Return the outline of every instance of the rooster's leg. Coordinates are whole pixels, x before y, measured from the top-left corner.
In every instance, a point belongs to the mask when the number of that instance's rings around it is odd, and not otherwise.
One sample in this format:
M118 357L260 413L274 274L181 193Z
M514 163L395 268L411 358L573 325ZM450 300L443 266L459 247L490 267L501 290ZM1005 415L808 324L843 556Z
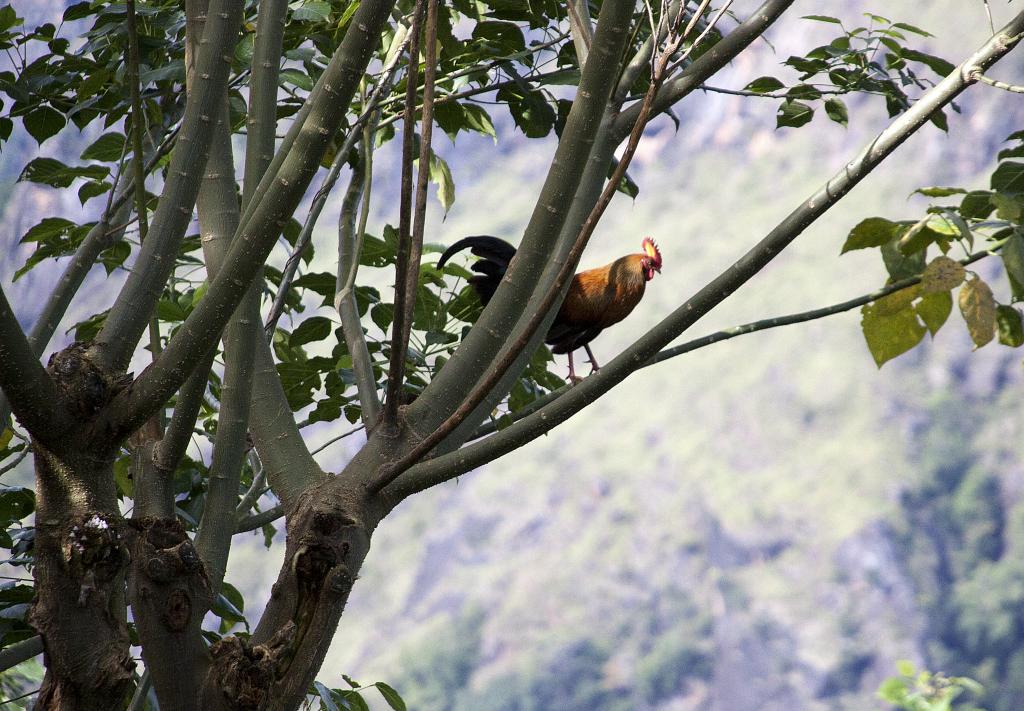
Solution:
M597 372L600 368L592 351L589 346L589 344L585 344L584 347L589 357L589 361L592 367L592 373Z
M575 374L573 356L573 351L568 352L569 375L568 377L570 384L575 384L583 379Z

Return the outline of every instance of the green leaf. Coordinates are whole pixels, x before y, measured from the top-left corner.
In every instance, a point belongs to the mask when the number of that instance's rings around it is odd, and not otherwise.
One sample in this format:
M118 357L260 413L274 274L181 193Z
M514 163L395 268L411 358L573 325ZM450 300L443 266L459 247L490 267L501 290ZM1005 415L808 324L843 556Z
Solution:
M827 115L831 120L844 126L847 126L849 117L847 107L840 99L834 98L829 98L825 103L825 110Z
M929 32L913 25L901 22L897 22L892 25L892 27L914 33L924 37L930 37L934 36Z
M490 136L497 142L497 135L493 124L489 115L483 108L473 104L464 104L462 107L467 127L474 131Z
M975 276L965 283L960 289L958 303L976 350L990 342L994 337L996 325L996 304L991 289L980 277Z
M965 196L961 202L959 210L962 217L966 219L987 219L994 209L994 205L991 202L990 198L992 193L988 191L971 191Z
M320 1L308 0L300 6L292 10L292 19L300 21L326 21L330 15L331 7L329 3Z
M785 87L784 83L775 77L769 76L762 76L752 81L745 86L743 90L761 94L769 93L776 91Z
M326 272L307 272L292 282L293 288L307 289L322 296L322 305L328 306L332 305L336 286L336 276ZM362 265L366 263L361 261Z
M19 177L19 181L26 181L64 188L69 187L76 178L102 179L109 174L109 169L103 166L88 166L72 167L52 158L36 158L27 165Z
M22 487L0 487L0 521L16 521L24 518L32 513L35 508L35 495L32 490Z
M995 208L998 219L1014 222L1019 222L1024 211L1024 196L1013 194L997 193L990 196L991 203Z
M948 61L937 56L904 47L900 50L900 55L905 59L919 62L924 64L930 68L937 74L944 77L952 73L956 67Z
M1021 312L1012 306L998 305L996 312L996 319L998 339L1001 344L1016 348L1024 344L1024 323Z
M898 673L904 676L911 677L916 676L916 669L914 663L906 659L896 661L896 666Z
M23 20L18 17L13 7L10 4L0 7L0 31L5 31L18 24L23 24ZM69 12L74 8L69 8L67 12Z
M506 102L509 110L517 126L528 138L540 138L549 134L554 127L557 117L556 112L546 100L544 94L538 91L531 91L524 93L517 87L510 87L506 86L498 91L496 97L499 102Z
M852 250L879 247L889 242L906 227L905 226L880 217L871 217L860 222L850 232L841 250L841 254Z
M244 611L244 599L241 593L232 584L225 582L222 585L221 594L225 597L238 612Z
M371 711L367 703L357 691L351 690L353 691L346 691L341 693L341 699L350 710L355 711Z
M1000 252L1010 283L1014 301L1024 300L1024 235L1019 231L1014 231L1004 244Z
M524 51L526 47L522 31L518 26L510 22L489 20L476 23L472 33L472 39L482 45L486 52L499 56L509 55L518 52Z
M930 227L933 216L929 215L917 222L901 234L897 244L900 252L905 255L911 255L926 249L929 245L942 239L944 237Z
M313 89L313 81L311 77L303 71L293 68L288 68L281 71L279 77L279 84L282 86L293 85L308 91Z
M925 325L933 337L947 320L952 310L953 302L951 293L947 291L929 293L925 294L915 306L915 311Z
M935 186L916 189L913 194L920 194L929 197L946 197L957 194L965 194L968 192L962 188L954 187L944 187Z
M96 160L110 162L119 161L125 146L125 136L119 133L107 133L102 135L82 152L80 158L84 160Z
M64 115L51 107L44 105L26 114L23 119L24 125L29 134L40 144L58 133L67 124Z
M308 362L298 361L280 362L277 367L288 402L293 411L297 410L313 402L313 393L320 388L321 382L320 372L315 365Z
M326 339L331 333L333 329L333 324L329 318L322 316L313 316L302 321L291 334L289 338L289 345L294 348L299 347L308 343Z
M385 304L375 304L370 310L371 319L380 329L386 333L393 319L394 312L394 308L393 304Z
M804 103L787 99L780 106L777 113L777 124L776 128L787 127L799 127L808 123L813 117L813 108Z
M335 30L343 30L348 24L360 6L359 0L351 0L335 24Z
M1024 193L1024 163L1011 161L1007 161L1000 164L991 177L991 187L994 191L1011 194L1019 194Z
M810 20L827 23L837 24L841 25L841 21L833 16L821 15L813 14L811 15L802 16L801 19L805 19Z
M881 246L880 251L886 268L892 280L897 281L922 274L925 268L926 250L921 250L909 255L902 252L899 246L899 237Z
M438 186L437 195L446 215L455 199L455 187L450 169L446 161L431 151L430 164L430 179Z
M78 196L81 204L83 205L89 200L104 194L112 188L112 183L105 181L100 182L94 181L87 181L78 189Z
M921 342L927 330L918 319L915 310L909 306L893 313L882 313L875 304L867 304L862 309L862 330L869 350L879 368L887 361L910 350Z
M394 711L407 711L407 707L404 701L394 689L388 685L382 682L377 682L375 685L380 694Z
M330 689L322 683L318 681L314 681L314 686L324 708L328 711L340 711L340 710L333 697Z
M185 78L184 64L182 60L178 59L170 62L162 66L146 71L140 72L140 83L144 86L150 83L155 83L165 81L184 82Z
M20 241L21 243L36 242L45 242L59 236L65 235L76 226L75 223L63 218L53 217L46 217L27 231Z
M131 253L131 245L127 242L123 241L119 241L100 253L99 260L103 265L108 276L114 271L122 265Z

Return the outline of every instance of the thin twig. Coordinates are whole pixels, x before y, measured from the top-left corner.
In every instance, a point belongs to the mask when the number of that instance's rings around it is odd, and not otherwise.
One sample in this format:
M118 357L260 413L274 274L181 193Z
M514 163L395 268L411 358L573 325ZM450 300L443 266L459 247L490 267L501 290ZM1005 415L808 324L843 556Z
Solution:
M988 77L980 73L974 73L974 78L983 83L993 87L1014 93L1024 93L1024 86L1018 85L1013 85L997 80Z
M256 451L253 449L248 452L248 460L254 473L252 484L242 498L236 507L235 512L236 517L247 513L258 499L265 492L267 475L266 469L262 464Z
M406 291L407 278L412 250L411 218L413 193L413 183L412 179L416 97L417 93L420 37L421 26L424 12L423 0L417 0L413 15L407 75L406 80L407 84L402 149L402 164L399 227L399 241L396 263L394 315L390 358L382 422L386 431L394 430L396 423L405 366L406 342L405 338L406 328L405 323L406 303L410 296Z
M329 446L362 430L365 429L364 425L360 425L330 439L316 449L312 450L311 454L316 454L325 449Z
M384 68L381 78L364 107L363 111L350 128L341 147L337 152L331 169L314 197L309 212L291 253L286 263L275 300L266 321L265 331L269 343L272 339L278 322L284 310L285 302L293 280L302 254L311 240L316 223L339 176L341 168L346 164L346 158L361 134L361 129L374 113L382 97L390 90L397 67L400 50L388 66Z

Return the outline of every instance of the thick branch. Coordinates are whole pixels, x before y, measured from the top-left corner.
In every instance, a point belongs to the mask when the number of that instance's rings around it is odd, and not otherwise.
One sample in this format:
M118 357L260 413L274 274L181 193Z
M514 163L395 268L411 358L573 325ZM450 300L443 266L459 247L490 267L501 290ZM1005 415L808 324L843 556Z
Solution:
M10 668L41 654L43 650L42 638L37 635L16 643L0 650L0 672L5 671Z
M580 68L585 66L590 46L593 40L594 31L589 11L589 3L585 0L567 0L566 7L573 41L577 57L577 61Z
M0 287L0 385L15 415L32 436L51 450L59 451L61 442L73 425L62 403L58 388L43 368L28 342L4 293Z
M287 0L260 0L254 44L247 125L247 135L242 206L246 207L273 158L275 141L278 83Z
M372 0L361 3L338 50L321 79L322 92L315 98L304 122L273 180L278 189L265 191L253 201L225 260L225 266L210 284L208 291L168 344L160 358L143 372L133 385L115 399L109 411L117 429L131 431L175 391L215 341L221 327L238 303L274 245L280 227L297 206L342 118L377 43L391 8L391 0ZM268 184L269 174L260 185Z
M258 310L259 294L252 285L234 314L224 334L224 373L217 430L209 476L209 488L199 529L195 538L196 549L204 563L212 591L219 591L224 573L234 527L233 514L237 503L241 470L246 449L253 365L253 344L259 333L259 319L250 319L251 311ZM221 261L237 228L239 216L226 94L219 111L202 191L197 203L203 247L209 274L214 278L223 265Z
M933 113L954 99L969 85L974 72L991 66L1015 46L1024 27L1024 12L1017 17L951 74L930 90L908 111L896 120L816 192L727 270L714 279L601 370L538 411L483 441L414 467L392 487L383 492L389 504L394 504L409 494L453 477L500 456L549 431L595 400L655 356L659 350L720 303L761 270L810 225L843 197L912 134L927 122Z
M111 369L120 371L126 367L142 333L153 312L175 263L175 256L190 219L200 185L196 172L203 168L212 135L210 121L226 90L232 48L236 39L244 3L239 0L212 0L196 71L198 79L189 94L182 126L167 174L164 190L154 215L149 237L141 247L133 268L92 347L94 357ZM196 358L197 362L208 350L203 347ZM181 383L177 383L165 396L170 396ZM150 410L155 411L159 404L153 403Z
M343 335L347 349L352 358L363 423L369 428L376 422L380 412L380 403L377 392L377 385L355 298L354 284L359 264L365 230L365 221L368 210L368 199L372 181L372 131L364 130L364 138L359 145L360 159L355 168L343 201L339 219L339 236L338 240L339 258L336 284L335 307L341 318ZM356 220L360 201L364 202L361 223L357 228Z

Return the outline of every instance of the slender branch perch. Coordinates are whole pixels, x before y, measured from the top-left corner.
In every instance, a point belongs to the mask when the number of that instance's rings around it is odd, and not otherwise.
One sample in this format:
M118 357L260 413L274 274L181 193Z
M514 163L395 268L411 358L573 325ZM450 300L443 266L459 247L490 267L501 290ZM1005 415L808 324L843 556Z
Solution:
M1024 86L1010 84L991 78L979 73L975 77L976 80L987 85L1013 93L1020 93L1024 94Z
M414 467L394 486L382 493L389 504L394 504L410 494L449 479L504 454L549 431L601 396L651 359L664 347L760 271L811 224L842 198L912 134L925 124L933 113L951 101L969 86L978 69L985 70L1015 47L1024 26L1023 11L952 73L923 95L913 107L894 121L817 191L728 269L710 282L601 370L536 412L485 440Z
M646 368L670 359L705 347L743 335L816 320L848 311L920 283L922 277L916 276L899 281L863 295L829 306L777 317L772 317L732 327L700 337L676 346L665 348L638 369ZM512 422L518 421L535 412L570 390L567 386L546 394L510 416ZM976 252L958 262L967 266L995 253L999 247L988 250ZM492 422L479 427L471 439L478 439L498 431L498 423Z

